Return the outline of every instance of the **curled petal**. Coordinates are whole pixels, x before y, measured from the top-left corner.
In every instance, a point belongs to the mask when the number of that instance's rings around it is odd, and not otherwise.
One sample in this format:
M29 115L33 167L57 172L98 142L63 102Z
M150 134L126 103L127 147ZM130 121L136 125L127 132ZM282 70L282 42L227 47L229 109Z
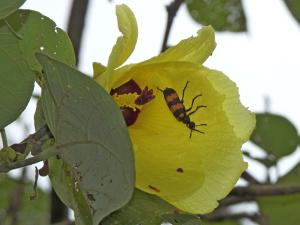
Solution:
M114 69L118 67L124 63L134 50L136 43L138 34L138 30L136 20L134 15L128 6L124 5L118 5L116 8L116 12L118 20L118 25L120 32L124 35L119 37L114 47L113 48L109 58L108 65L108 69Z
M106 71L107 68L103 65L100 63L98 63L94 62L93 65L93 79L95 79L99 76Z

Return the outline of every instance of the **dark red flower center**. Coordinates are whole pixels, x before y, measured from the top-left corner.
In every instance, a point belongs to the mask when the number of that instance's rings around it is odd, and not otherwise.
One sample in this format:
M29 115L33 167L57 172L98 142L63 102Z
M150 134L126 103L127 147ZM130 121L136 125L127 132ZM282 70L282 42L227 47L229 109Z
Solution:
M120 96L126 94L134 93L138 94L134 102L137 106L141 106L149 102L155 98L153 94L153 90L152 89L148 89L148 85L142 90L138 84L132 79L127 82L114 89L111 89L110 94L111 96L116 95ZM120 108L122 112L124 118L126 122L127 126L129 126L135 123L141 111L139 107L134 107L134 108L124 105L120 105Z

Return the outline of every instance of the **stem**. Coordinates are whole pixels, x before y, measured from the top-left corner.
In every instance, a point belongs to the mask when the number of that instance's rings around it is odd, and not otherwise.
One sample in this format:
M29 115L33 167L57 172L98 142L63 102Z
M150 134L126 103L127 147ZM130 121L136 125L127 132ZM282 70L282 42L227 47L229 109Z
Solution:
M11 170L23 167L34 164L38 162L43 161L49 158L58 154L59 152L59 150L54 146L53 146L46 149L39 154L35 156L21 161L5 164L0 165L0 172L8 172Z
M246 171L240 176L243 178L251 184L260 184L260 182L249 173Z
M223 211L225 212L214 212L210 214L205 215L201 215L200 218L202 218L206 220L213 221L233 220L239 220L237 219L247 218L253 221L253 220L255 221L258 215L259 214L251 214L246 212L230 214L228 211Z
M1 135L3 146L4 147L8 147L8 143L6 133L4 128L0 130L1 131Z
M298 185L289 186L271 185L249 185L251 186L242 187L238 187L234 188L228 197L224 199L220 202L220 206L223 207L245 202L256 201L256 197L267 196L277 196L284 195L299 194L300 192L300 186Z
M284 195L295 194L300 193L300 185L283 186L279 185L249 185L251 186L242 187L238 187L234 188L232 192L229 194L232 196L248 197L252 196L254 197L263 196L275 196Z
M249 202L257 200L254 198L256 197L250 196L239 197L235 196L230 196L224 199L220 202L220 206L223 207L230 206L235 204Z
M174 19L180 6L184 1L185 0L174 0L171 4L166 7L167 13L168 13L166 29L165 31L164 38L161 50L161 52L165 51L167 49L167 45L170 33L170 32L173 22Z

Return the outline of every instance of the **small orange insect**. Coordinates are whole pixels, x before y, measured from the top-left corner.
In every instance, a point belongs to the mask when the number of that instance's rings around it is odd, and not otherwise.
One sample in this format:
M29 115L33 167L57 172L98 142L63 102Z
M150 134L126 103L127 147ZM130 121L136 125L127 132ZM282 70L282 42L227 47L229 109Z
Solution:
M208 107L203 105L199 105L192 111L191 111L193 107L194 102L198 97L203 96L200 94L195 96L192 100L191 106L187 109L185 109L184 102L184 97L185 91L188 85L189 81L187 81L182 94L182 99L180 100L178 95L176 91L173 89L168 87L163 90L157 87L157 89L163 93L166 102L170 110L173 114L175 118L179 121L183 122L191 131L189 137L191 138L193 130L194 131L204 134L204 132L196 129L195 127L200 126L205 126L208 124L201 124L197 125L192 121L190 119L190 115L191 115L197 111L198 109Z

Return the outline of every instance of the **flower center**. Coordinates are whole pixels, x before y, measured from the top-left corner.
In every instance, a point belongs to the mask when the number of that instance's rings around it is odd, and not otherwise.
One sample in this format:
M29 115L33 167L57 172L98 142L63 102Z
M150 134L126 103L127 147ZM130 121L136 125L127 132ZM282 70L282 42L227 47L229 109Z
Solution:
M131 108L135 111L137 109L141 109L142 106L135 103L136 99L141 95L139 95L136 93L131 93L118 95L117 93L116 93L112 95L112 96L115 102L121 107L127 107Z
M114 100L119 106L122 112L124 118L126 122L127 126L129 126L135 123L142 108L142 106L154 99L155 97L153 94L153 89L148 89L147 85L142 91L139 85L132 79L127 82L116 88L111 90L110 94L111 94Z

